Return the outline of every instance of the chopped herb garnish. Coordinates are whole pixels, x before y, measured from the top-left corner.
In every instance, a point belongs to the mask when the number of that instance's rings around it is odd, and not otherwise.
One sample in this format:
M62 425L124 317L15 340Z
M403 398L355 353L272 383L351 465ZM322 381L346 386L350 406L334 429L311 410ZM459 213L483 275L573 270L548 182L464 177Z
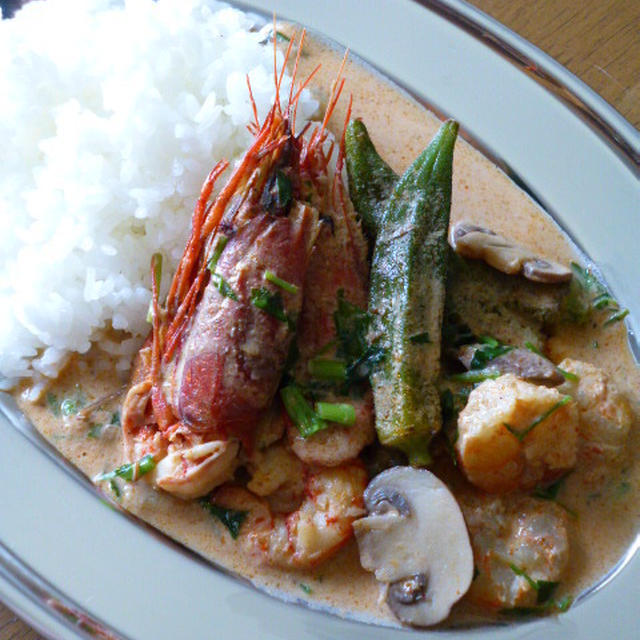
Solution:
M369 313L346 300L344 296L344 292L341 288L337 295L337 307L333 317L338 342L337 355L349 362L360 358L369 348L367 333L372 319Z
M567 380L575 382L579 380L579 376L570 372L564 370L557 366L556 365L556 370ZM530 341L525 342L525 347L534 353L542 357L545 357L543 353Z
M627 481L623 481L617 486L614 493L614 497L618 499L623 497L629 492L631 488L631 484Z
M573 277L570 291L565 300L565 306L570 318L577 322L584 322L594 310L613 312L602 325L606 327L624 319L629 313L629 309L620 309L619 305L606 288L593 274L588 268L584 268L576 263L571 263Z
M568 475L564 475L554 483L546 486L539 486L534 489L533 496L540 499L554 501L557 499L558 494L564 483L567 476Z
M315 379L326 380L341 382L345 381L347 377L347 367L345 362L341 360L321 358L314 358L308 361L308 371Z
M55 417L60 416L60 404L55 394L49 392L46 396L46 401L49 408Z
M136 462L123 465L109 472L98 475L95 479L95 483L108 480L118 477L128 481L136 480L154 469L156 465L155 459L152 454L148 454Z
M290 40L290 38L281 32L280 31L276 31L275 33L276 35L276 39L285 42L289 42Z
M304 583L300 583L299 585L301 589L305 594L309 595L313 592L312 588L308 585Z
M217 264L222 253L229 240L228 236L221 235L218 239L217 243L212 255L207 264L207 269L213 274L215 271Z
M203 497L198 500L199 504L213 516L219 520L227 529L234 540L238 538L241 526L248 514L248 511L231 509L223 507L211 502L209 497Z
M109 424L113 425L117 425L120 426L121 424L120 411L115 411L117 412L112 413L111 417L110 422Z
M567 371L561 368L556 366L556 370L567 380L570 381L575 382L579 381L579 376L576 374Z
M612 315L605 321L603 326L609 326L624 319L629 313L629 309L626 309L618 311Z
M102 431L103 425L99 424L92 424L89 429L87 433L87 437L89 438L96 439L100 438Z
M325 429L329 426L313 409L305 399L299 387L295 385L289 385L280 389L280 393L286 412L304 439L317 432Z
M417 344L424 344L431 343L430 337L428 332L419 333L414 335L409 338L410 342Z
M495 379L499 377L500 373L490 368L489 369L479 370L472 370L448 376L448 379L452 381L470 383L475 383L482 382L489 379Z
M556 609L560 612L566 612L570 608L573 603L573 596L567 595L559 601L554 602Z
M486 369L488 363L496 358L505 354L513 350L513 346L507 345L490 336L481 336L480 340L483 346L476 349L469 366L470 370Z
M537 418L527 427L522 431L518 431L506 423L502 423L512 435L513 434L520 442L536 427L545 420L558 409L570 402L572 398L569 396L564 396L561 400L557 402L550 408Z
M542 353L539 348L536 347L532 342L528 341L525 342L525 347L534 353L540 356L544 357Z
M251 302L258 308L281 321L288 323L291 328L293 324L285 313L282 298L279 292L275 293L266 288L251 289Z
M381 362L385 359L387 351L382 347L378 345L369 345L360 357L350 363L347 368L347 386L368 379L369 377Z
M524 578L527 582L537 593L537 604L541 605L545 603L550 599L559 583L557 582L541 580L534 580L522 569L513 564L508 565L515 574Z
M284 280L280 278L270 270L266 270L264 273L264 279L268 281L289 293L294 294L298 293L298 287L295 285Z
M325 420L349 426L355 424L356 414L353 405L345 403L337 403L317 402L315 406L315 411L320 418Z
M237 296L233 289L228 283L221 275L217 273L213 273L210 277L216 288L220 293L222 295L235 301L239 300Z
M109 482L109 486L112 492L118 500L121 496L121 492L115 480L113 479L112 478Z
M558 500L557 497L569 473L567 473L556 481L550 485L544 486L539 486L535 488L532 494L533 497L543 500L553 501L565 510L570 515L575 518L577 518L577 513Z

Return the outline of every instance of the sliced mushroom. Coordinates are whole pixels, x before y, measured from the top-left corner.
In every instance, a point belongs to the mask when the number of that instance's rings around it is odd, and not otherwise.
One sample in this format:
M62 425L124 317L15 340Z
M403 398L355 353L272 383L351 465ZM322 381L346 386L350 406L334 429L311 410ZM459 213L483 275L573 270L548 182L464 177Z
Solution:
M555 365L546 358L528 349L514 348L506 353L491 360L486 368L492 370L501 375L508 373L512 373L521 379L542 384L554 386L564 383L564 378ZM471 369L471 363L475 354L483 345L479 344L463 345L458 351L458 359L467 369Z
M230 479L236 467L239 444L236 440L228 441L212 441L196 445L187 449L176 449L172 451L157 464L154 477L155 484L161 489L183 499L193 499L206 494L217 486Z
M353 526L358 543L361 563L364 568L375 573L376 579L386 584L386 601L392 611L401 622L414 626L423 627L438 623L447 617L453 604L463 596L471 584L474 562L468 534L459 506L448 488L428 470L409 467L393 467L374 477L363 494L369 515L354 522Z
M498 270L508 274L517 274L521 273L527 278L535 282L554 283L564 282L571 279L572 274L570 269L560 264L538 256L526 248L496 233L489 229L465 222L458 222L452 229L450 235L450 243L456 252L465 257L484 260L488 264Z

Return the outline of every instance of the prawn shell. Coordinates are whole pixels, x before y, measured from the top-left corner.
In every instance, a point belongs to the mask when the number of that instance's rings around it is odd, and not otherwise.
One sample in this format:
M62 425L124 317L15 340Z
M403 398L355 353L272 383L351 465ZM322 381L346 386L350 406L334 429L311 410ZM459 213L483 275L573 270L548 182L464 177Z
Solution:
M216 271L232 289L237 300L222 295L212 280L208 284L188 330L178 359L174 384L174 402L179 418L195 432L207 432L221 438L239 437L247 447L251 447L251 436L263 412L269 407L277 388L293 334L291 325L255 306L251 299L253 289L268 288L272 294L281 296L284 311L289 318L296 318L301 308L303 278L317 229L317 212L309 206L300 205L292 209L289 217L274 217L267 213L261 213L244 225L229 241L219 261ZM298 288L296 293L283 292L265 281L264 274L267 269Z

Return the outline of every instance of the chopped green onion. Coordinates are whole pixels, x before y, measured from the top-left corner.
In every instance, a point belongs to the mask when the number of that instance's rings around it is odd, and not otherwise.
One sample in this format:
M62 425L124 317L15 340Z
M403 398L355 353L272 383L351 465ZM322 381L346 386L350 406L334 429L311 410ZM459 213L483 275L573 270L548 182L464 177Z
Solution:
M556 366L556 370L567 380L570 381L575 382L579 381L579 376L571 372L569 372L561 368Z
M612 315L604 322L603 326L608 326L624 319L629 313L629 309L626 309L618 311Z
M290 40L290 38L281 32L280 31L276 31L275 33L276 35L276 39L285 42L289 42Z
M423 332L414 335L409 338L410 342L417 344L423 344L432 343L428 332Z
M308 372L315 378L323 380L330 380L340 382L346 380L347 372L347 367L345 362L341 360L318 358L314 358L308 361Z
M529 341L524 342L525 346L525 347L534 353L542 357L544 357L544 356L540 350L533 343Z
M215 288L219 291L221 295L235 301L239 300L233 289L228 283L219 273L214 273L211 275L211 279L214 284Z
M118 477L128 481L136 480L154 469L156 465L155 459L152 454L148 454L137 461L123 465L109 472L98 475L95 479L95 482L99 482L112 479Z
M355 409L351 404L343 403L337 403L317 402L315 406L315 411L320 418L325 420L349 426L354 424L356 419Z
M286 412L297 428L303 438L307 438L317 432L327 428L328 424L319 416L307 402L299 388L294 385L290 385L281 389L280 393Z
M227 529L234 540L238 537L240 530L242 524L248 515L248 511L231 509L212 503L208 497L203 497L198 500L199 504L213 516L219 520Z
M54 416L58 417L60 414L60 404L55 394L49 392L46 396L46 402Z
M109 482L109 486L112 492L118 500L121 496L121 492L115 480L113 479L112 478Z
M312 588L308 585L304 583L300 583L299 585L301 589L305 594L309 595L313 592Z
M448 379L452 381L472 383L475 383L490 379L495 379L499 377L500 373L490 368L486 369L480 370L472 370L461 373L448 376Z
M87 433L87 437L89 438L96 439L100 438L103 426L104 425L98 424L92 424L89 429Z
M480 341L484 346L477 348L474 353L469 366L470 370L485 369L489 362L513 350L514 347L503 343L491 336L481 336Z
M536 427L545 420L558 409L572 400L571 396L564 396L561 400L557 402L540 416L534 420L531 424L522 431L518 431L506 423L502 423L512 435L513 434L520 442Z
M112 425L116 425L120 426L121 422L120 417L120 413L121 412L117 411L112 414L110 421L111 426Z
M253 305L283 322L291 323L284 310L282 299L279 293L274 293L263 287L261 288L251 290L251 301Z
M264 279L270 282L284 290L289 293L294 294L298 293L298 287L295 285L284 280L280 278L270 270L266 270L264 273Z
M540 605L548 602L559 583L554 581L536 580L533 579L522 569L513 564L508 565L515 574L524 578L527 582L537 593L537 604Z
M215 271L217 264L222 253L229 240L228 236L221 235L218 240L215 248L211 257L207 263L207 269L213 274Z

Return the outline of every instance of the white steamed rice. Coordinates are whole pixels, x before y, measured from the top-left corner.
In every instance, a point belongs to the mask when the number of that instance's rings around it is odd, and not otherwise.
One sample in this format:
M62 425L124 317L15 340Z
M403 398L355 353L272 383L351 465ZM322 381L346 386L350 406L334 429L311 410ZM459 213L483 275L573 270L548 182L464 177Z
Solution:
M29 4L12 19L0 22L0 309L0 387L9 388L24 377L41 387L46 377L55 377L73 352L86 353L94 342L118 358L123 369L149 329L145 321L149 298L149 265L153 252L164 254L164 287L182 252L192 212L204 178L218 159L236 160L251 140L246 127L252 116L245 76L249 75L259 114L264 115L273 99L273 48L263 44L266 30L256 30L255 18L207 0L129 0L124 5L106 0L49 0ZM316 101L304 94L298 109L299 127L317 108ZM109 340L106 334L110 326L131 336L121 341Z

